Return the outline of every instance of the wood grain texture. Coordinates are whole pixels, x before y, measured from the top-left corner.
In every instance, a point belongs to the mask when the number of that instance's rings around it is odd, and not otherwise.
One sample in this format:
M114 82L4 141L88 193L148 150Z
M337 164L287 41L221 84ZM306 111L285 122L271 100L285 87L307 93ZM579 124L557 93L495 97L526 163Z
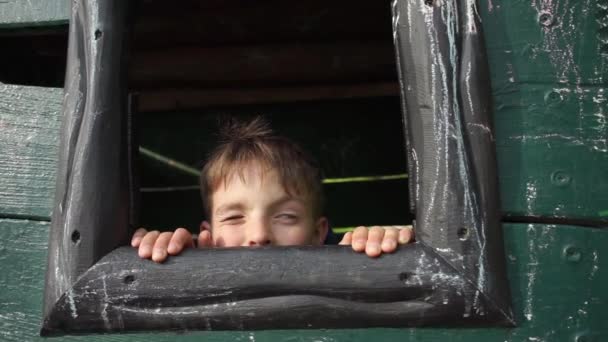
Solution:
M508 224L505 228L506 253L508 262L508 270L518 327L513 329L432 329L296 330L245 332L188 332L184 334L165 333L68 337L57 338L52 341L143 341L152 342L169 340L180 342L199 341L203 340L212 342L227 341L257 342L272 341L296 342L387 341L430 342L435 341L534 342L574 341L577 336L584 336L589 341L608 341L608 329L602 320L607 314L605 304L608 300L604 287L608 280L608 256L605 247L608 243L608 231L569 226ZM0 220L0 340L9 342L26 341L40 342L46 340L37 336L41 320L41 307L44 278L43 273L46 266L46 248L49 224L22 220ZM564 254L566 247L573 247L580 255L579 261L569 261Z
M50 218L51 204L55 186L55 173L58 149L61 105L63 90L55 88L43 88L15 86L0 84L0 217L32 217L46 220Z
M61 25L68 23L70 12L70 0L29 0L27 1L19 0L0 1L0 28L6 28L40 26Z

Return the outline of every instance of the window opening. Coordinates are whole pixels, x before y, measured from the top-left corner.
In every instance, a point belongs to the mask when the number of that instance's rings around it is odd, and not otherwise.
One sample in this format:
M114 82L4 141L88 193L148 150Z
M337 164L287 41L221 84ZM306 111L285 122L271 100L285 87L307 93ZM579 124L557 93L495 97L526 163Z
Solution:
M64 123L56 198L50 240L42 335L148 330L209 329L336 328L374 326L513 324L504 266L502 237L499 223L496 178L489 101L491 97L481 26L474 2L445 1L428 6L424 2L392 1L393 30L408 152L408 175L415 213L418 242L375 261L337 246L283 248L190 250L163 266L140 260L131 247L125 247L133 227L136 208L134 170L134 111L127 111L127 93L136 88L140 93L138 109L172 108L177 104L190 104L208 91L145 93L141 83L125 81L128 19L127 2L116 0L74 2L69 42ZM161 53L147 63L133 55L129 76L146 77L145 69L167 56ZM295 69L294 74L311 81L320 75L331 75L322 63L309 70ZM360 74L377 81L368 63L356 62L352 67ZM308 100L326 100L321 94L330 88L342 96L345 88L333 86L308 96ZM272 69L264 74L263 85L285 75ZM235 98L232 89L212 93L214 98ZM255 84L247 66L235 73L249 76L242 84ZM450 76L437 80L431 77L438 66ZM199 54L186 48L193 56L222 57L207 50ZM365 43L363 48L380 54L383 47ZM257 101L245 96L235 104L251 104ZM305 50L286 48L290 55L299 52L308 57ZM163 14L178 7L156 7ZM371 93L388 90L380 83ZM270 92L244 92L268 97ZM74 232L79 232L78 244L73 243ZM223 80L213 79L211 83L220 86ZM468 30L475 34L449 34ZM96 29L104 33L95 40ZM351 49L339 47L353 57ZM410 19L405 13L420 13ZM160 75L172 70L159 68ZM178 79L190 79L183 72ZM302 92L298 88L288 96ZM356 86L347 91L361 91ZM228 73L221 70L215 76Z

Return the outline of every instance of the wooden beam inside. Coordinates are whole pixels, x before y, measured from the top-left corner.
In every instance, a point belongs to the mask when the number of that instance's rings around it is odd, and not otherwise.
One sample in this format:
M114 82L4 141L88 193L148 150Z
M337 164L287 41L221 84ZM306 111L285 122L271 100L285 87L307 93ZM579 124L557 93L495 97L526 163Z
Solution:
M330 40L391 39L391 22L390 5L388 1L350 0L318 0L296 1L269 0L251 1L216 1L182 0L179 6L168 5L166 1L145 1L144 5L137 8L134 30L134 43L137 48L176 46L218 46L285 42L326 41Z
M230 88L216 89L158 89L142 90L138 92L139 112L152 112L182 110L187 110L222 105L239 105L294 102L305 101L358 98L365 97L399 96L399 87L397 82L379 82L374 83L336 85L304 86L265 88L250 88L234 89Z
M280 86L310 84L353 83L388 81L396 80L396 70L392 40L363 42L297 43L270 45L236 46L214 48L196 47L139 51L135 51L130 64L130 88L151 88L155 87L174 88L199 87L219 88L228 87L232 88Z

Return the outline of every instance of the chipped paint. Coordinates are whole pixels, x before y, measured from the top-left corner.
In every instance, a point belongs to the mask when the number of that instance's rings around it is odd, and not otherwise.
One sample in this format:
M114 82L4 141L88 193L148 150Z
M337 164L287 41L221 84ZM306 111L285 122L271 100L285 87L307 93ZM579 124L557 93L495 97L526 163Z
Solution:
M515 135L508 138L512 140L520 141L524 143L528 142L537 141L545 142L547 140L562 140L574 145L580 146L584 146L591 150L601 152L608 152L608 147L606 139L604 138L596 140L588 140L590 139L583 140L577 137L563 134L559 133L545 133L547 134L527 135Z
M437 252L457 270L471 273L467 275L480 291L474 291L470 303L466 303L465 314L469 315L473 307L481 316L481 295L497 282L489 284L485 275L490 261L484 256L487 252L486 219L495 217L493 213L482 213L480 208L485 206L478 197L478 193L474 190L476 179L471 178L471 168L478 168L478 161L468 152L467 144L469 139L494 141L490 126L484 124L488 108L484 102L477 103L479 97L477 93L479 76L486 72L484 65L476 65L475 54L468 49L479 48L480 18L476 1L467 0L462 2L454 1L435 1L429 4L418 1L407 1L408 22L404 24L401 40L411 49L423 42L424 58L415 57L408 59L408 63L420 63L426 70L406 70L411 74L402 77L407 83L404 96L420 109L408 108L408 120L414 122L415 130L422 130L425 134L415 136L411 148L417 154L433 150L428 156L417 158L410 167L415 171L415 195L421 240L432 245ZM464 227L469 230L470 241L459 247L475 251L474 257L468 257L459 249L448 248L455 238L449 235ZM447 220L450 206L458 206L460 214ZM429 225L440 232L430 236L427 231ZM490 197L484 192L483 196L487 202ZM413 84L425 91L414 89Z
M551 25L540 26L544 36L541 42L540 49L548 53L549 59L556 71L555 78L569 84L571 78L574 80L579 87L582 80L579 64L575 60L574 46L578 39L581 32L576 26L576 19L574 11L575 7L571 4L569 0L558 1L550 0L532 0L531 5L536 11L539 18L544 14L549 15L553 18ZM587 4L582 7L588 6L589 0L584 0ZM563 11L561 7L568 9Z
M110 298L108 296L106 280L105 276L101 278L103 286L102 288L103 292L102 304L103 306L101 311L101 315L102 319L104 322L106 329L110 330L112 329L112 325L109 319L107 311L108 307L112 302Z
M467 15L466 21L468 24L466 28L466 33L469 34L476 34L478 33L478 29L475 18L479 18L479 14L477 6L476 0L466 0L467 5L466 6L466 17Z
M599 269L599 254L597 250L594 250L592 254L593 258L592 259L592 265L589 277L589 280L593 280Z
M536 257L536 240L535 236L536 232L534 225L528 225L528 251L529 259L527 273L528 281L527 281L525 302L524 307L524 316L526 320L530 321L535 317L533 312L534 308L533 304L534 300L534 292L537 272L538 266L538 261Z
M76 307L74 299L74 295L72 289L69 289L67 292L67 299L69 304L70 310L71 317L75 319L78 318L77 308Z
M488 12L491 13L494 11L494 5L492 0L487 0L487 4Z

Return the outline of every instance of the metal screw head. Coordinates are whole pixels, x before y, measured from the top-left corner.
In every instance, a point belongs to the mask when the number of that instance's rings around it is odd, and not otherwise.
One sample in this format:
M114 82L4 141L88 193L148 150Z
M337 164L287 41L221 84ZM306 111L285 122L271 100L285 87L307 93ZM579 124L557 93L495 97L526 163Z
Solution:
M577 247L573 246L566 246L563 251L563 258L569 262L576 263L578 263L582 258L582 254L581 250Z
M576 334L575 335L573 341L576 342L593 342L597 341L594 334L590 334L589 331L585 330Z
M78 244L80 241L81 236L79 231L78 230L74 230L71 236L71 239L74 244Z
M130 284L134 282L135 280L135 276L133 275L128 275L123 278L123 282L126 284Z
M561 187L568 186L571 182L571 176L567 173L561 170L557 170L551 174L551 182L555 185Z
M463 227L462 227L458 229L457 234L458 238L462 241L463 241L467 240L469 235L469 231L467 228Z
M548 27L554 24L555 19L552 13L545 11L539 13L538 20L539 24L543 26Z
M559 92L554 90L547 92L544 99L546 104L548 105L552 104L556 104L560 103L564 100L564 96Z

